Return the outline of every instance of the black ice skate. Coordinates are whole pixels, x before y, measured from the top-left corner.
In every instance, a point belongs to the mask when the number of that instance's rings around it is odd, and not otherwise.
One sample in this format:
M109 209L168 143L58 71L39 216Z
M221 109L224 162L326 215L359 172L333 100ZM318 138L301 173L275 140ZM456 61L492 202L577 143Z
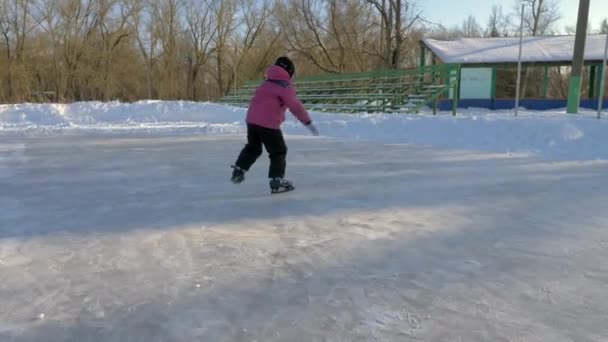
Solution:
M288 192L294 190L295 188L291 182L287 180L280 178L272 178L270 182L271 193L274 194Z
M234 169L232 175L231 180L233 183L238 184L244 181L245 177L245 170L244 170L237 166L233 165L231 167Z

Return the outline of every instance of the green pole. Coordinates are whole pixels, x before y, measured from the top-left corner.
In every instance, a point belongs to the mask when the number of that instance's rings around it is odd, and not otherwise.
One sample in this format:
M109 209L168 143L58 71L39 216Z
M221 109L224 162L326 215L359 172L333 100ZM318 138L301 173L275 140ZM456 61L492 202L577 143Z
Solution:
M494 100L496 99L497 85L497 67L495 66L493 67L492 67L491 86L491 99Z
M425 67L426 63L426 49L424 45L422 44L420 44L420 66L421 68Z
M596 76L596 68L595 64L590 66L589 79L589 87L588 98L591 99L595 98L595 94Z
M456 95L456 89L457 85L455 83L454 87L453 94L452 108L453 116L456 116L457 111L457 107L458 101Z
M600 64L598 65L596 65L596 72L595 77L596 81L595 86L595 91L594 93L595 97L599 96L599 92L601 85L601 79L602 71L603 66Z
M442 71L443 82L447 85L451 84L450 83L451 78L450 78L452 67L452 65L445 65L444 63ZM449 99L449 86L444 90L444 93L440 96L442 96Z
M420 64L419 73L417 77L418 80L417 85L416 92L419 92L422 87L423 83L424 75L424 68L426 65L426 49L424 45L425 44L420 43Z
M601 113L603 109L603 103L605 84L606 66L603 64L599 66L599 77L598 82L599 80L598 93L598 108L597 119L601 118ZM606 45L605 49L606 51L606 55L608 55L608 36L607 34Z
M462 67L461 64L458 68L458 80L457 85L458 83L457 91L458 89L457 96L459 100L461 96L461 81Z
M581 90L581 77L584 60L584 55L589 14L590 0L579 0L579 6L576 33L573 56L572 72L570 78L568 92L568 101L567 112L571 114L577 114L579 110Z
M548 95L549 75L549 71L548 68L549 68L546 64L544 67L543 92L543 98L547 99Z
M605 66L603 65L599 65L598 68L597 89L598 95L599 97L601 93L602 95L602 88L603 80L602 75L605 75Z
M604 56L601 67L600 78L600 82L599 93L597 118L600 119L603 108L603 102L605 86L605 82L606 66L608 62L608 35L607 33L606 38L604 53Z
M459 64L455 72L456 79L454 83L453 95L453 99L452 106L453 116L456 116L459 97L460 95L460 85L461 71L461 67Z
M436 57L433 53L431 57L432 71L432 84L436 84L435 83L438 77L438 73Z

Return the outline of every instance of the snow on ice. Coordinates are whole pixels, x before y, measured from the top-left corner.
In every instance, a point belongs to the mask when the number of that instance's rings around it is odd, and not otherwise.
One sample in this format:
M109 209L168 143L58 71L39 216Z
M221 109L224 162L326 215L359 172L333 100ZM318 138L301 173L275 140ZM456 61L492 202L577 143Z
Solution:
M608 121L595 119L591 111L578 116L567 115L565 111L525 112L516 118L510 111L489 111L482 109L463 110L456 118L445 112L440 115L342 114L312 113L324 136L353 140L368 140L385 143L409 143L456 149L465 149L488 152L533 154L553 159L608 159L608 137L605 133L608 128ZM0 132L32 132L37 135L61 132L113 133L126 132L165 132L189 134L228 134L244 132L244 121L245 109L230 107L212 103L144 101L130 104L117 102L104 103L90 102L67 104L34 104L0 105ZM292 118L283 126L287 133L300 135L308 133Z

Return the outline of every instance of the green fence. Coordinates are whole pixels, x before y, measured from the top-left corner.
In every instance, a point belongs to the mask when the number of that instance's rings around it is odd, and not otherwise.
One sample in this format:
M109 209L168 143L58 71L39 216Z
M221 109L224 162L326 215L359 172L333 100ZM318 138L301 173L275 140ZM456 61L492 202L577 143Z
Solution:
M364 112L371 113L375 112L392 113L417 113L425 106L431 106L436 113L438 99L447 96L452 89L455 101L458 93L457 89L460 69L457 65L442 64L410 69L341 74L334 74L300 78L294 83L298 96L307 109L316 111L339 112ZM221 102L237 106L246 106L260 81L246 82L241 88L225 96Z

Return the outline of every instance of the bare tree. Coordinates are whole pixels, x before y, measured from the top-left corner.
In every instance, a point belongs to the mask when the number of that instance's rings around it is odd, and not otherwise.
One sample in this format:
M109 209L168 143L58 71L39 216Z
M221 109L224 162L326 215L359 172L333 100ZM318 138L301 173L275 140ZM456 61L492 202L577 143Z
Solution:
M227 92L233 85L236 86L238 72L246 59L251 57L249 53L254 47L262 35L271 14L271 8L272 2L268 0L239 0L238 4L239 8L237 10L241 18L241 23L237 23L241 28L234 33L235 37L234 51L231 71L232 77L227 81L226 90ZM267 50L265 56L272 51ZM274 39L279 39L277 34Z
M211 57L213 40L217 31L217 24L214 16L213 9L218 0L184 0L186 27L190 45L190 52L187 56L188 66L188 73L187 92L190 99L197 100L197 82L200 70L208 61Z
M154 74L155 67L161 56L161 52L159 40L160 40L157 28L157 23L154 19L152 7L154 6L147 1L135 0L125 0L131 14L130 19L130 30L134 32L135 39L140 53L144 61L146 98L153 99L157 97L157 92L154 88L152 83Z
M213 7L213 12L217 28L216 33L213 38L215 63L216 71L215 77L217 82L217 87L221 95L225 94L230 90L226 86L224 77L225 71L226 57L229 52L229 46L231 38L237 26L236 21L236 17L237 7L236 0L223 0L215 3Z
M480 25L478 23L474 16L471 15L463 22L462 27L462 32L463 36L468 37L481 37L482 35L482 29Z
M531 36L540 36L552 34L556 31L556 24L561 18L558 4L558 0L523 0L522 2L526 5L526 9L523 22L526 33ZM522 94L526 97L531 70L529 67L526 67L522 87ZM516 0L515 7L517 10L518 16L521 16L521 9L520 2ZM536 93L538 93L540 89L539 77L535 77L536 83Z
M503 13L502 6L494 5L491 13L488 19L487 29L486 27L485 35L489 37L505 37L509 36L510 18Z
M368 58L374 54L369 54L367 50L371 48L377 40L377 32L378 22L372 5L366 2L358 1L333 1L330 6L333 32L336 32L335 39L329 41L331 44L337 47L346 70L351 71L357 71L368 70L376 64L368 62Z
M245 59L243 65L247 65L249 66L246 71L238 72L242 74L246 73L245 78L248 80L254 78L259 77L265 69L269 63L271 63L276 55L277 51L283 50L284 48L281 44L280 37L281 39L283 33L279 28L267 26L260 35L255 50L250 51L249 55L255 57L251 59Z
M520 0L515 1L516 14L520 15L521 6L520 3L524 3L526 6L526 11L524 17L524 29L528 35L535 36L539 36L553 34L556 30L556 25L561 18L559 6L559 0Z
M447 27L438 23L437 25L427 29L424 34L424 36L429 38L441 40L453 40L462 37L461 27L457 26Z
M34 25L31 16L32 0L6 0L0 3L0 33L2 36L2 42L4 46L7 61L6 74L8 93L8 98L12 99L16 96L14 80L16 66L22 68L27 35L33 30L36 25Z
M344 70L341 56L332 53L332 47L328 45L326 36L337 35L331 25L332 20L331 16L337 13L334 11L327 11L325 6L332 1L316 0L291 0L287 2L285 7L279 9L279 15L280 25L286 29L285 38L291 50L303 56L323 71L336 73ZM338 36L337 41L341 40Z
M284 36L290 50L317 68L326 72L336 73L363 69L365 64L361 58L367 54L378 53L372 49L375 40L370 36L375 23L369 3L352 0L290 0L278 7L277 16L280 27L285 28Z
M381 18L381 47L384 52L380 55L388 67L395 68L401 67L401 58L403 42L409 39L410 34L414 32L415 27L421 20L421 11L417 9L415 1L399 0L365 0L374 6L378 12Z
M78 81L85 81L82 79L78 79L78 72L87 70L85 69L80 69L82 61L86 53L91 51L91 43L100 24L104 19L107 14L109 9L95 0L64 0L58 4L57 9L59 24L60 43L62 47L62 57L65 64L66 82L63 97L71 99L79 100L83 99L83 91L85 87Z
M600 24L599 34L608 34L608 18L604 18Z
M101 72L101 96L104 101L108 100L110 96L110 78L115 67L114 59L117 49L120 45L132 33L128 27L128 23L133 12L133 8L129 7L127 2L115 0L109 1L100 1L100 8L102 13L107 13L108 15L103 17L99 24L99 28L101 51L99 55L100 61L98 63L102 65Z
M158 42L162 53L159 57L159 61L161 65L158 76L159 77L157 86L160 99L179 98L179 88L177 82L177 78L180 73L178 69L178 44L179 36L182 30L181 15L181 7L178 0L151 0L151 18L153 22L153 29L158 38Z
M35 20L40 25L41 31L41 36L48 45L49 61L50 67L48 84L52 84L52 88L55 95L56 100L64 99L62 96L64 92L65 73L61 62L63 58L62 53L61 32L62 24L58 9L59 3L53 0L39 0L35 2L34 14Z

